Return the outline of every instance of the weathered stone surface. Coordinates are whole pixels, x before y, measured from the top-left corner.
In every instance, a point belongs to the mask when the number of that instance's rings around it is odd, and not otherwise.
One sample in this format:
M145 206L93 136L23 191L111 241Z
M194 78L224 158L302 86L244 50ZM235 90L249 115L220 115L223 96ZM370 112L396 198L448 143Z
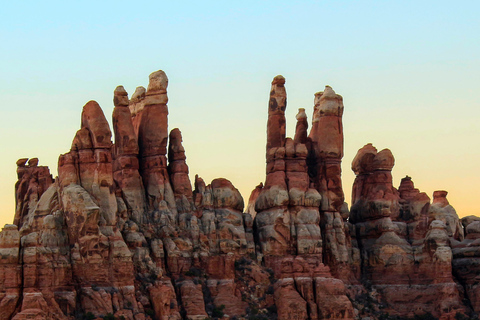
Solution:
M267 151L272 148L276 148L283 147L285 143L286 125L285 116L286 102L287 102L285 86L285 78L279 74L273 79L270 94L270 98L268 111L267 134Z
M430 204L429 197L415 189L410 177L403 178L398 191L393 187L391 172L394 162L393 156L387 148L379 152L369 143L360 150L352 163L352 170L357 174L352 195L352 205L350 220L355 226L357 233L356 239L361 250L364 274L374 286L388 306L385 311L393 314L413 316L415 312L424 313L429 312L436 316L467 312L467 308L462 302L461 293L452 275L452 254L449 237L453 237L454 229L448 233L447 224L452 221L458 225L458 218L452 209L447 208L446 193L435 193L433 198L438 198L438 205ZM408 299L413 293L418 299ZM433 284L437 290L431 290ZM440 292L441 298L436 300Z
M38 159L36 158L30 159L25 158L17 160L17 172L18 180L15 186L15 192L16 210L13 224L19 227L22 227L26 216L35 209L35 207L42 194L46 191L53 182L53 180L48 167L44 166L38 166Z
M21 294L22 280L22 271L19 254L20 252L20 235L16 225L5 225L5 226L0 233L0 319L9 319L13 314L15 310Z
M168 169L178 212L189 212L193 211L193 197L192 186L188 175L189 171L186 161L185 151L182 145L182 136L179 129L175 128L170 132L169 139L168 158L169 162Z
M118 86L114 92L114 101L115 107L112 116L113 127L115 135L113 173L113 177L117 185L121 189L122 195L122 199L127 207L130 208L129 216L135 223L144 223L145 221L143 214L146 208L146 201L144 188L142 179L139 172L139 164L138 159L139 149L136 134L132 123L130 110L128 108L128 95L122 86Z
M286 100L285 77L273 78L268 110L265 182L258 185L251 194L247 209L239 192L229 180L220 177L208 184L196 174L193 191L180 129L173 129L168 136L167 77L162 70L150 74L148 90L138 86L130 101L124 87L114 89L112 123L116 141L112 144L112 133L99 105L92 100L83 107L81 126L74 137L70 151L59 157L58 178L53 180L47 167L39 166L37 158L17 160L18 181L15 187L16 210L13 225L6 225L0 233L0 319L68 319L109 318L137 320L221 319L385 319L390 316L411 317L429 314L441 319L457 319L463 314L471 318L480 311L480 218L471 215L460 220L446 197L447 191L435 191L432 204L428 195L416 189L410 176L403 178L398 189L393 186L391 173L395 160L389 149L378 152L370 143L360 149L351 165L356 177L353 189L351 212L344 201L341 180L341 160L343 156L343 99L329 87L316 94L312 126L307 136L308 123L304 108L298 110L294 139L286 137Z
M315 186L322 196L322 205L321 209L324 211L339 211L344 201L344 197L341 180L341 168L340 164L343 156L343 130L342 119L344 107L342 97L334 92L330 86L326 86L324 91L315 93L315 104L311 130L309 134L311 141L312 167L311 172Z

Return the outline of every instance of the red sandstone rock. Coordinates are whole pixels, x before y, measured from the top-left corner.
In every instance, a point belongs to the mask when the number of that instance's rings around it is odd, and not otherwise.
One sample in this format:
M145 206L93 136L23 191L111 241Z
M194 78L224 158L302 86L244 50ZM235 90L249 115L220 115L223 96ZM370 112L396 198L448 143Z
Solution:
M182 145L182 136L179 129L175 128L170 132L168 153L169 163L168 169L177 206L177 210L184 212L191 212L193 209L193 196L191 183L188 176L189 170L185 160L186 158L184 149Z
M13 225L5 225L5 226L0 233L0 312L0 319L8 319L13 315L21 295L22 279L22 270L19 258L20 248L20 235L17 226Z
M415 188L413 182L410 177L407 176L401 180L401 183L398 190L400 197L399 203L400 207L400 213L398 219L407 222L408 232L408 238L413 241L418 245L423 240L428 229L429 220L428 217L428 212L430 205L430 198L424 193Z
M268 113L267 134L267 151L272 148L276 148L283 147L285 142L285 137L286 127L285 116L286 102L285 79L283 76L279 75L273 79L270 93L270 97Z
M257 199L263 188L263 183L261 182L260 184L256 186L254 190L251 192L248 203L247 207L246 212L251 215L252 218L256 218L255 217L257 213L255 209L255 204Z
M391 217L394 219L399 215L399 208L398 204L399 198L398 191L393 187L391 171L395 160L389 149L385 149L377 153L377 150L370 144L366 144L357 154L352 163L352 169L357 175L354 183L352 195L352 205L350 218L353 223L384 217ZM373 206L368 205L370 202L376 204Z
M342 120L343 112L343 98L339 95L335 93L331 87L326 86L324 91L315 93L315 104L311 130L308 137L312 140L311 151L315 157L315 163L314 168L315 175L313 179L316 187L322 196L322 210L327 211L339 211L344 202L344 198L341 181L341 169L340 165L343 154L343 131Z
M28 158L24 158L17 161L17 172L18 180L15 186L16 211L13 223L19 227L22 227L24 220L28 213L35 209L37 203L41 196L49 187L52 184L53 180L48 167L44 166L38 166L38 159L36 158L30 159L26 165Z
M275 302L277 306L278 318L281 320L308 319L307 307L307 303L300 295L296 289L293 279L282 279L276 283L275 298Z
M149 84L144 101L144 107L141 113L140 121L138 125L138 140L140 151L140 170L144 183L148 201L148 206L149 210L158 210L160 206L160 201L165 201L170 211L176 216L176 208L175 201L167 169L167 162L166 155L167 151L168 129L168 111L167 104L168 100L167 93L168 79L165 73L161 69L151 74L149 78Z
M167 138L167 78L162 70L151 74L147 93L140 86L130 100L121 85L114 90L113 128L116 141L112 148L110 129L101 109L94 100L86 104L82 113L82 125L76 134L70 151L59 158L59 178L53 181L47 168L39 166L37 158L17 160L16 208L15 225L7 225L0 234L0 319L66 319L91 315L100 318L109 314L131 320L161 319L166 320L217 318L223 313L225 317L253 317L288 319L328 319L379 318L382 312L403 317L429 312L442 319L454 319L457 313L480 312L480 287L477 282L480 262L480 217L465 217L461 222L446 198L447 191L435 191L433 202L415 187L410 177L403 178L398 191L393 187L391 173L395 158L388 149L379 152L370 144L359 151L352 164L356 176L351 214L343 201L340 162L343 155L342 98L329 87L316 95L312 130L307 138L308 123L303 109L298 110L295 139L285 137L286 80L279 75L272 81L267 128L266 181L253 191L245 214L243 198L231 182L224 178L214 179L208 186L197 174L193 193L180 130L174 129Z
M423 312L430 312L437 316L441 314L453 314L467 311L461 302L461 297L452 276L452 256L446 224L439 220L435 220L437 216L445 217L443 209L434 209L443 213L434 216L431 212L434 205L430 206L429 198L415 189L410 177L403 178L398 192L393 186L391 172L394 162L393 156L388 149L378 152L370 144L360 149L352 163L352 168L357 175L352 196L353 203L350 218L357 231L357 240L362 251L365 274L376 287L383 292L382 297L392 308L387 311L391 313L414 315L408 310L416 310L420 304ZM434 300L437 292L428 288L434 283L438 291L447 293L441 299L424 306L428 299ZM422 302L408 300L407 295L419 294ZM438 202L445 206L446 199L440 199ZM394 285L397 289L391 290L389 286ZM437 195L444 196L445 192Z
M304 108L299 108L299 110L296 116L297 122L295 134L294 141L297 144L305 144L307 141L307 133L308 125L307 116Z
M113 176L116 183L122 192L122 199L132 212L129 214L134 222L140 223L144 222L143 212L145 211L146 205L145 193L142 180L139 171L139 166L138 157L139 149L136 134L131 119L131 114L128 105L128 97L127 93L121 85L115 89L114 96L114 102L115 106L112 117L115 136Z
M448 236L460 241L462 241L464 237L464 233L457 214L454 208L451 206L446 198L448 191L435 191L433 195L433 201L428 213L430 220L441 220L446 224Z

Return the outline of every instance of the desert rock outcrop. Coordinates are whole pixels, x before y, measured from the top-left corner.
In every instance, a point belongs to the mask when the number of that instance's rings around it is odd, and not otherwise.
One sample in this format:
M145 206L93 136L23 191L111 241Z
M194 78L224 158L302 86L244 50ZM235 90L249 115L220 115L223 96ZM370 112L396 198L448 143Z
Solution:
M229 180L220 177L207 184L198 174L192 182L181 132L178 128L168 131L168 77L160 70L150 74L148 88L138 87L130 99L122 85L113 91L112 131L99 104L92 100L83 107L80 127L74 136L70 150L58 158L58 176L54 180L46 166L39 166L37 158L18 160L13 224L6 225L0 233L0 319L127 319L131 320L230 319L387 319L391 316L402 318L426 315L442 319L473 317L480 312L480 218L471 216L460 219L448 201L446 191L435 191L433 200L416 188L410 176L403 178L398 189L393 186L392 169L396 162L390 149L378 150L370 143L360 149L352 163L355 178L350 211L345 201L341 178L341 163L343 156L343 98L329 86L314 95L314 111L310 127L305 109L300 108L296 117L295 137L287 138L285 113L287 105L286 79L279 75L272 80L267 112L266 179L253 190L246 207L240 193Z

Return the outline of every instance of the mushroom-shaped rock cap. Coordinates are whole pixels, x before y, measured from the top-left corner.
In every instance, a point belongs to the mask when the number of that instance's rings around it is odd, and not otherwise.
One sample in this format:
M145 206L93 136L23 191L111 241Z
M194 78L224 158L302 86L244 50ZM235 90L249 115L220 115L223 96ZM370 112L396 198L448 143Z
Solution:
M28 162L28 166L33 167L34 167L38 166L39 160L38 158L31 158Z
M393 155L389 149L384 149L378 153L376 148L370 143L360 149L352 162L352 169L356 175L364 173L368 173L379 170L391 171L394 165L394 159Z
M331 86L327 85L326 85L322 96L324 100L325 99L334 99L338 97L338 96L335 92Z
M299 108L296 117L297 120L306 119L307 117L306 113L305 112L305 108Z
M438 204L443 207L449 205L449 203L446 197L448 193L447 191L443 190L438 190L433 192L433 199L432 204Z
M371 166L373 159L377 153L377 149L370 143L368 143L360 149L358 151L352 162L352 169L356 175L363 173L372 171Z
M22 158L18 160L17 159L16 165L19 167L24 167L26 164L28 160L28 158Z
M380 170L391 171L393 167L395 162L394 157L392 153L389 149L383 149L377 154L373 160L373 169L376 170Z
M124 88L123 86L117 86L115 90L114 91L114 100L113 98L114 105L115 107L124 106L128 106L129 104L128 94Z
M285 78L281 75L278 75L274 77L272 81L272 85L283 86L284 86L285 82L286 82Z
M147 90L148 93L166 93L168 85L168 78L164 71L162 70L158 70L158 71L151 73L149 77L149 84Z
M122 85L120 85L116 87L114 91L114 95L117 96L128 96L128 94Z
M145 98L146 90L143 86L138 86L140 87L137 87L133 95L132 96L130 101L131 103L135 103L139 102Z
M320 116L342 116L344 107L343 104L343 100L342 96L338 95L331 87L327 85L324 91L315 93L314 105L318 113L317 118Z
M447 191L443 190L436 190L438 191L434 191L433 195L434 199L441 198L446 198L446 197L448 193Z

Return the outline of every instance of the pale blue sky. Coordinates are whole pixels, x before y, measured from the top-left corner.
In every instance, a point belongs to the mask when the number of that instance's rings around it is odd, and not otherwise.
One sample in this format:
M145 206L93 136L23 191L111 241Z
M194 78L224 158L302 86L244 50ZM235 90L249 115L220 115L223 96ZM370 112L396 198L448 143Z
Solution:
M170 78L169 90L170 128L179 127L183 133L188 162L192 175L199 173L207 181L222 176L230 179L248 200L249 191L264 178L265 128L270 80L279 73L287 78L287 133L293 135L296 110L303 106L311 117L314 93L328 84L344 97L345 108L344 121L345 132L344 187L348 201L353 180L350 163L358 149L370 141L380 149L390 147L397 160L394 172L396 186L404 175L411 175L417 186L430 195L437 189L449 189L449 199L461 215L479 213L475 199L480 195L480 40L480 1L244 1L240 2L212 1L142 2L112 1L54 2L12 1L0 5L0 102L2 114L0 121L1 150L0 165L0 225L13 219L14 204L15 162L20 157L40 157L40 164L49 165L55 177L58 154L68 151L75 132L79 127L82 106L91 99L99 102L109 120L113 109L112 98L114 88L121 83L131 95L136 86L148 84L148 74L162 68Z

